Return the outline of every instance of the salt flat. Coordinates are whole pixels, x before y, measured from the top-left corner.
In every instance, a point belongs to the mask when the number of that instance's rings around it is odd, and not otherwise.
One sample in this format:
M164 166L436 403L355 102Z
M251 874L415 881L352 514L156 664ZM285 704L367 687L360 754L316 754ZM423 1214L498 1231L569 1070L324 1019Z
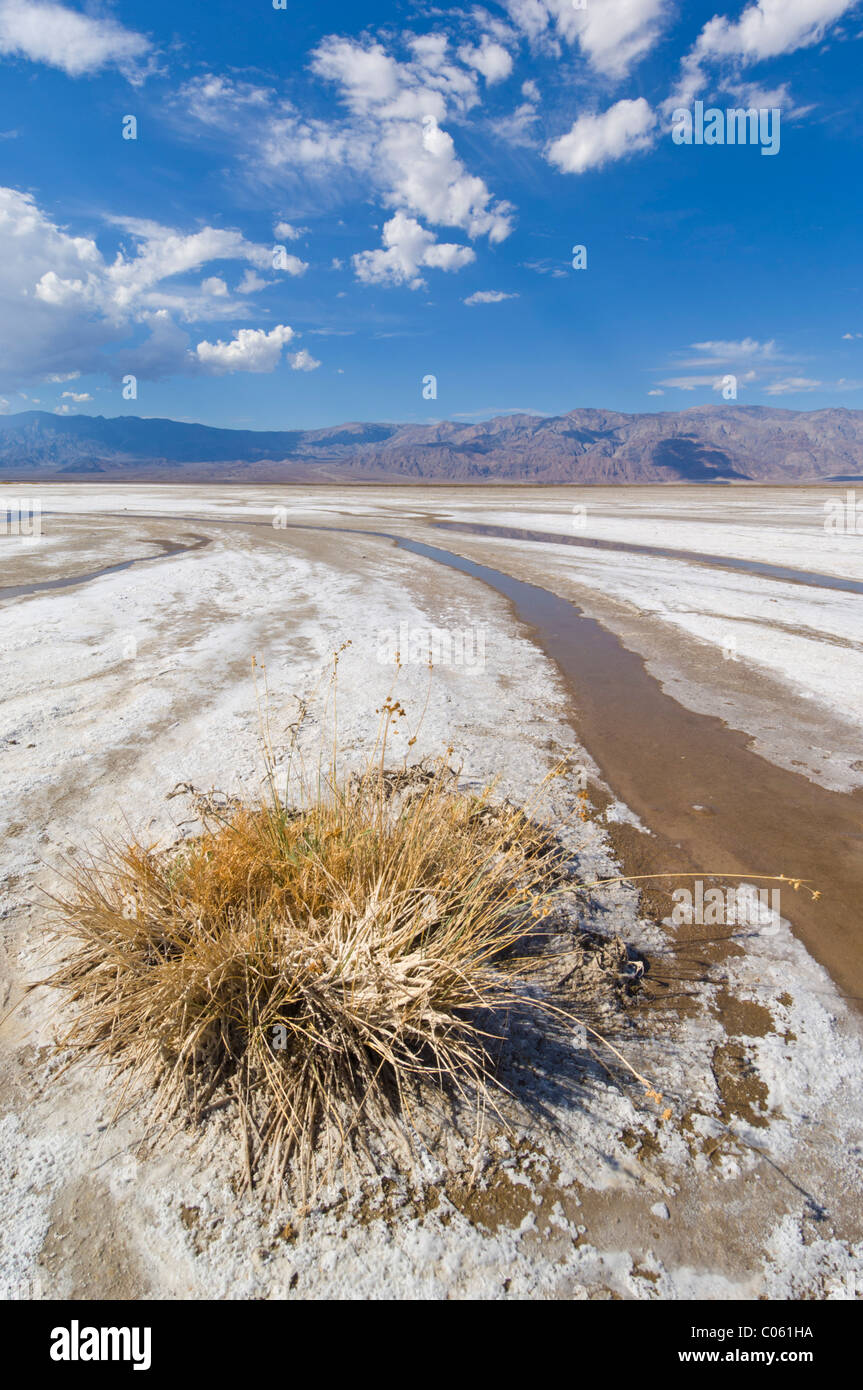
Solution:
M396 547L386 536L412 537L575 602L636 654L682 709L720 715L766 760L839 795L863 784L863 622L860 595L698 563L698 555L757 561L859 580L861 537L826 532L824 503L842 489L283 488L50 485L40 488L42 538L0 536L1 589L32 588L0 600L4 1003L39 971L43 891L55 890L66 854L128 824L164 843L195 828L188 798L170 795L181 782L249 797L260 788L259 714L251 660L264 664L279 738L341 644L340 735L347 763L362 758L393 672L381 646L384 631L482 633L482 662L437 664L412 758L453 746L469 782L500 776L502 793L523 798L564 753L575 772L556 794L565 803L586 776L600 787L602 773L575 733L572 690L531 629L488 584ZM578 1106L556 1103L543 1125L512 1115L514 1136L482 1159L454 1150L385 1200L370 1195L315 1211L296 1240L277 1239L285 1220L234 1196L229 1151L217 1129L195 1149L185 1134L154 1155L137 1151L146 1117L126 1111L114 1125L100 1076L70 1072L50 1087L45 1050L55 1024L48 1001L36 994L4 1022L2 1036L3 1275L11 1292L35 1279L51 1294L114 1296L421 1296L850 1297L860 1294L860 1017L783 920L685 984L696 1004L644 1013L628 1045L673 1105L670 1119L593 1068ZM674 935L640 912L632 888L604 888L585 909L591 926L661 959ZM572 828L585 879L613 875L619 828L633 818L612 782L597 815ZM438 529L437 519L690 551L693 561ZM403 667L397 688L413 728L425 706L430 673L419 659ZM133 561L137 563L61 589L39 587ZM480 1174L475 1201L459 1185L473 1162Z

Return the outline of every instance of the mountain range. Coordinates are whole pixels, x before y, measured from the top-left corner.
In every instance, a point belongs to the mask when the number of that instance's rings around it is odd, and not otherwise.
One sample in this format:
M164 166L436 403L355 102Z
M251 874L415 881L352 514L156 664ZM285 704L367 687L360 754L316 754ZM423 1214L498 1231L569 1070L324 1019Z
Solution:
M728 404L700 406L678 412L627 414L599 409L576 409L560 416L510 414L471 424L448 421L431 424L352 423L316 430L266 431L224 429L166 419L53 414L34 410L0 417L0 479L89 479L109 481L408 482L587 484L690 482L698 483L848 481L863 479L863 411L835 408L807 412Z

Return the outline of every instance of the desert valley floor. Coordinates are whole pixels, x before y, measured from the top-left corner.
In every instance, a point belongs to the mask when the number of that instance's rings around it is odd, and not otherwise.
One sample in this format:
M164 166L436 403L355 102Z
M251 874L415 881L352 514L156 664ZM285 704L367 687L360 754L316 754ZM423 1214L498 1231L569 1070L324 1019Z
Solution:
M41 506L41 536L0 535L0 744L3 877L0 905L0 1292L6 1297L853 1298L863 1296L863 1034L863 572L860 536L826 527L834 487L308 487L33 484L3 488ZM731 933L671 921L670 879L610 883L582 893L572 911L597 940L624 941L630 957L610 1005L614 1040L663 1098L659 1104L583 1041L516 1039L507 1067L518 1080L505 1119L476 1138L439 1134L412 1166L327 1191L303 1217L239 1190L229 1117L217 1113L199 1138L184 1129L148 1145L146 1104L119 1104L98 1071L62 1067L49 1049L57 1027L56 999L22 989L44 969L46 905L71 855L129 827L159 844L196 831L195 793L259 794L261 666L277 741L346 642L339 664L339 739L346 765L362 760L401 655L396 691L418 743L394 742L394 760L448 754L467 786L499 779L498 794L522 801L563 757L569 770L549 790L553 812L565 815L582 882L659 873L762 888L771 874L810 880L820 899L782 885L780 910Z

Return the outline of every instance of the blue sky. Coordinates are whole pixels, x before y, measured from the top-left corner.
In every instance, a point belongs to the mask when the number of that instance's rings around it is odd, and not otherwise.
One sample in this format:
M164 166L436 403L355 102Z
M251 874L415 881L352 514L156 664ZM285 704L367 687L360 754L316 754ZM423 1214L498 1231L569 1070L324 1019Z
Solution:
M312 428L348 420L467 421L514 410L556 414L582 405L629 411L680 409L723 400L723 384L734 377L738 403L807 409L863 406L863 292L860 110L863 6L856 0L602 0L514 0L481 6L257 1L182 4L61 4L0 0L0 409L158 415L241 428ZM710 107L780 110L781 144L774 156L755 144L679 145L672 136L674 112L700 100ZM587 247L587 269L572 268L574 245ZM137 399L123 399L123 379L136 377ZM437 399L423 399L422 381L437 378ZM137 139L122 138L128 116L137 122Z

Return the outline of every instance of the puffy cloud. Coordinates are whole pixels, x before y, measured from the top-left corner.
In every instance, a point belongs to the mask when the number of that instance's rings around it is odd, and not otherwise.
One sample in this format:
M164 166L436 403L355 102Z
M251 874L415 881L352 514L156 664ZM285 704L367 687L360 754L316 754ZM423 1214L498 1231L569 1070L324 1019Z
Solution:
M437 243L434 234L403 212L399 212L383 226L382 249L360 252L352 258L357 277L363 282L387 285L407 285L413 289L420 289L424 283L420 271L421 267L435 268L447 271L457 270L476 259L472 248L451 243Z
M469 306L484 304L498 303L507 300L520 297L517 293L510 293L494 290L489 291L477 291L468 297L464 299L464 303Z
M480 45L476 47L465 45L459 49L458 55L462 62L480 72L490 85L508 78L512 71L513 61L511 54L504 46L484 36Z
M91 394L84 392L79 393L71 391L65 391L61 393L63 399L69 398L76 403L90 402L93 398Z
M214 343L204 340L197 344L195 352L199 362L217 372L242 371L259 373L272 371L278 363L283 349L295 336L293 329L285 325L278 325L269 332L262 329L241 329L229 343L219 340Z
M236 231L206 227L189 235L140 219L120 223L130 241L109 261L92 238L71 235L46 214L29 194L0 186L0 387L16 388L35 378L68 381L85 372L112 370L111 348L123 344L120 371L148 377L201 368L203 359L189 352L188 337L179 324L236 318L244 313L243 303L230 295L223 277L212 275L197 284L183 283L182 276L191 276L213 261L239 261L260 269L272 269L272 248L248 242Z
M151 51L150 41L141 34L126 29L110 18L92 17L48 0L0 0L0 53L13 57L20 57L61 69L70 76L77 77L95 72L108 66L117 66L128 76L135 77L141 73L141 62Z
M145 219L114 219L116 224L132 236L135 243L133 255L121 250L104 274L111 300L119 309L140 306L150 309L164 307L176 309L188 320L204 317L208 308L215 316L226 317L236 313L238 306L224 302L220 305L201 301L226 300L220 289L210 293L201 285L201 294L188 291L173 293L162 287L165 280L194 271L213 261L228 260L245 261L259 269L272 268L272 248L249 242L236 230L206 227L194 233L184 234Z
M745 9L737 22L715 15L703 28L694 50L698 56L707 59L734 58L750 63L778 56L819 42L832 24L856 7L860 0L758 0Z
M94 302L96 288L94 282L77 279L63 279L52 270L42 276L35 286L36 297L45 303L59 307L73 303Z
M87 303L88 277L104 273L104 263L96 243L87 238L70 236L42 213L30 196L12 189L0 187L0 387L16 388L34 378L67 381L93 366L105 345L120 336L116 327Z
M468 174L455 152L453 138L440 127L433 116L426 116L421 124L414 122L391 123L382 134L380 149L391 171L391 185L387 193L387 201L435 224L460 227L472 238L486 234L492 244L503 241L512 229L509 204L493 204L488 190L482 178Z
M314 51L311 67L316 76L336 85L348 116L329 120L307 117L274 93L217 78L197 79L184 90L189 111L199 120L235 138L247 154L247 167L253 165L258 179L269 185L301 183L307 197L310 183L317 182L320 205L372 188L388 211L428 224L461 228L471 239L486 235L493 244L506 239L512 228L512 207L494 197L483 179L468 172L443 121L462 118L479 102L477 70L452 61L446 35L434 34L411 38L408 59L400 62L378 42L329 37ZM469 52L493 75L503 71L505 49L490 39ZM359 269L383 283L402 283L397 274L376 275L375 266L388 248L379 253L361 253ZM455 252L437 252L448 267ZM390 254L382 264L394 268L398 256ZM435 266L433 257L421 263Z
M312 68L320 77L338 84L345 102L355 114L381 121L415 119L431 114L442 120L448 108L462 114L478 104L479 96L475 75L449 59L447 36L437 33L413 38L410 42L412 60L401 62L386 52L380 43L364 43L351 39L332 37L323 40L313 54Z
M583 11L574 10L570 1L569 9L578 23L578 42L595 69L613 76L621 77L653 47L660 33L663 19L669 7L665 0L605 0L598 4L589 2Z
M622 100L599 115L584 114L577 119L569 132L550 143L546 151L547 160L565 172L579 174L650 147L655 139L656 115L643 97L633 100Z
M284 271L294 277L303 275L308 269L308 263L280 247L277 260L274 259L273 268L280 271Z
M487 234L492 241L502 241L511 231L510 206L494 202L482 178L470 175L457 155L451 135L439 126L450 108L462 114L478 101L475 79L446 60L446 37L434 35L413 42L414 62L400 64L377 45L367 48L351 40L326 40L318 49L312 64L319 75L337 83L347 104L363 121L348 141L368 162L370 172L377 177L387 203L434 223L461 227L472 237Z
M286 221L278 221L274 227L275 236L281 241L297 240L306 233L306 229L297 227Z
M258 276L252 268L247 268L244 272L243 276L236 288L236 293L241 294L249 294L258 292L267 287L271 282L265 280Z
M703 90L708 81L706 68L720 63L736 74L746 66L809 46L821 40L833 24L857 7L859 0L756 0L747 6L736 21L715 15L703 28L693 48L682 60L681 73L676 89L663 104L663 110L670 113L676 106L687 105ZM809 108L787 110L787 89L782 88L785 101L749 100L748 105L781 106L785 116L802 116ZM735 87L729 84L726 88L734 93Z
M661 32L666 15L670 12L669 0L589 0L584 8L577 9L571 0L506 0L506 7L512 21L534 43L559 48L561 40L578 45L584 55L596 70L614 77L621 77L654 46Z
M268 332L263 329L241 329L228 343L220 340L214 343L204 340L196 344L195 353L198 363L217 374L238 371L257 373L272 372L278 365L282 356L282 349L290 343L296 335L293 329L286 325L278 325ZM317 369L322 364L305 349L287 355L292 370L309 372Z
M347 101L353 110L364 113L371 109L394 103L400 98L402 86L399 79L399 65L378 42L368 46L343 38L330 38L323 41L314 56L313 68L320 76L336 81L341 85Z
M213 276L206 279L202 282L201 289L205 294L209 294L221 298L227 296L228 292L228 288L226 283L221 277Z
M289 356L291 366L294 370L305 371L313 371L320 367L321 363L310 354L307 349L302 349L297 352Z

